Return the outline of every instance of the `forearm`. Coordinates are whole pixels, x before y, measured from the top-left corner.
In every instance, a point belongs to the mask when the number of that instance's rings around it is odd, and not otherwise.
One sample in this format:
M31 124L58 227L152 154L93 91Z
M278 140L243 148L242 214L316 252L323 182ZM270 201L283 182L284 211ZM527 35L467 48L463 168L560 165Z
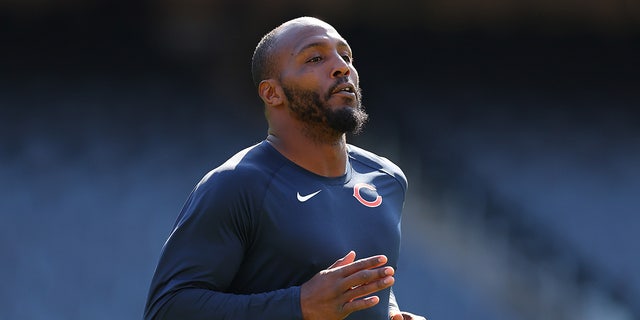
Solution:
M164 303L154 315L146 315L146 320L167 320L178 319L182 320L245 319L288 319L297 320L302 319L300 304L300 287L293 287L265 293L245 295L233 294L218 292L205 289L193 288L182 289L177 292Z
M417 320L427 320L425 317L413 314L409 312L404 311L400 311L399 307L392 289L390 293L389 306L389 315L392 320L400 320L404 319Z

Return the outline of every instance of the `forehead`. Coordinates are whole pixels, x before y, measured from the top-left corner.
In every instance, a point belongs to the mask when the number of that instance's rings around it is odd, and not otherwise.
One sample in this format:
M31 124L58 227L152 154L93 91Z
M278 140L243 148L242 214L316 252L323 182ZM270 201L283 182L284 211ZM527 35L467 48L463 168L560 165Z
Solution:
M278 39L279 44L278 49L278 54L295 55L311 45L338 46L343 46L348 47L346 40L331 26L325 23L312 21L314 22L293 23L284 28Z

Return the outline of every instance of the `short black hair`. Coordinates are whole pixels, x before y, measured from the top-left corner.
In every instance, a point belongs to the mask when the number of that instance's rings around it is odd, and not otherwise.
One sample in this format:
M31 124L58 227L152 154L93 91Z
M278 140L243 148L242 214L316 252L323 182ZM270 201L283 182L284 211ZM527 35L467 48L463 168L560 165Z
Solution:
M267 79L279 76L275 74L277 72L275 63L272 58L273 52L277 45L278 38L285 26L294 23L304 23L312 20L318 22L327 23L317 18L308 16L305 16L287 21L272 30L262 37L254 51L252 59L252 76L254 84L257 87L261 81Z
M270 78L274 76L275 69L275 65L271 57L276 44L276 39L280 29L280 27L274 29L261 38L253 53L251 71L254 84L257 87L262 80Z

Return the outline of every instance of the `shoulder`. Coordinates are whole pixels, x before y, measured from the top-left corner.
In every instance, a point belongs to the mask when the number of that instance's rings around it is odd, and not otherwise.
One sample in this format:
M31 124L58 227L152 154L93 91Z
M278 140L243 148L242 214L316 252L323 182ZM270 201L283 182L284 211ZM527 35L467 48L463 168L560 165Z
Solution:
M377 170L385 173L397 180L406 191L407 185L407 179L404 173L400 167L390 160L384 157L356 146L349 144L348 149L350 158L374 170Z
M270 146L259 143L237 153L222 164L209 172L199 181L189 195L178 218L177 224L181 225L190 220L196 219L211 222L206 225L227 223L238 227L250 225L254 215L259 213L263 200L275 173L282 160L270 153Z
M272 177L275 173L282 165L282 159L278 157L266 142L261 142L238 152L218 167L208 172L200 181L197 185L195 189L205 192L208 190L215 189L223 194L227 194L242 191L254 191L269 184Z

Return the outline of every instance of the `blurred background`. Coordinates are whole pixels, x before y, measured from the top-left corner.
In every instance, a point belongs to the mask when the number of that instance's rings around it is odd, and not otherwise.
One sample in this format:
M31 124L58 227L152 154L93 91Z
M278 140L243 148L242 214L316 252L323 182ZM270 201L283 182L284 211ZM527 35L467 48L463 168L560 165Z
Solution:
M202 176L237 151L266 137L262 106L251 83L250 58L260 36L284 21L304 14L319 17L334 25L352 46L371 120L363 134L349 138L351 142L391 158L405 170L410 186L403 221L404 238L395 291L402 308L435 319L600 319L615 320L640 319L640 168L640 77L640 2L629 0L530 0L334 1L306 2L289 0L255 1L160 0L142 1L0 0L0 225L0 319L141 319L149 284L162 246L187 195Z

